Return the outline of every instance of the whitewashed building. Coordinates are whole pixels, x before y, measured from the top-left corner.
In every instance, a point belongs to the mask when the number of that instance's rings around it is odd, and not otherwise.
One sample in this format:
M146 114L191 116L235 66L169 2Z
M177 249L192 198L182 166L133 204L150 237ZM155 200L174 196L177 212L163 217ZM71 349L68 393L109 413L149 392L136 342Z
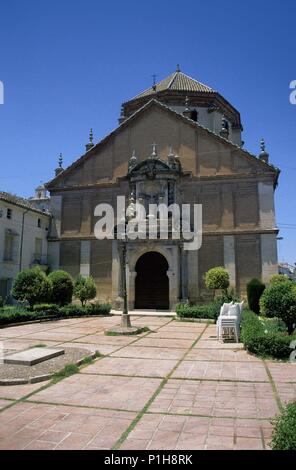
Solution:
M0 296L4 299L10 300L10 292L13 281L18 273L22 270L28 268L38 265L44 270L48 269L47 248L47 240L48 232L50 227L51 217L46 208L44 210L37 208L32 201L27 200L5 192L0 192Z

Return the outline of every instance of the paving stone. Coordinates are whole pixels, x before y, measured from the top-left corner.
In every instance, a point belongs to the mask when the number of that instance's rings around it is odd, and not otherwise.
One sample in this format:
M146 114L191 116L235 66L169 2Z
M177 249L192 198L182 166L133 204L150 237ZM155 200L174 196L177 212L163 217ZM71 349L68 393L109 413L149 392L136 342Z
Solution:
M174 368L177 363L177 360L164 360L160 361L156 359L146 359L111 357L107 357L97 361L93 364L81 370L82 373L121 375L135 376L156 377L166 377L169 372Z
M170 331L164 331L161 329L156 332L153 332L150 336L149 334L149 338L154 339L179 339L192 340L191 343L198 338L199 334L200 333L188 331L179 331L181 330L175 331L176 330Z
M40 450L63 449L96 449L111 448L130 424L135 417L135 413L125 412L111 412L89 408L80 408L28 403L20 403L2 412L0 418L0 449L11 450ZM1 434L1 430L5 427L5 433Z
M187 349L193 344L193 340L189 339L181 339L177 338L173 339L166 339L156 338L153 336L149 335L149 336L141 339L137 342L135 344L136 347L142 347L146 346L148 347L171 348L182 348Z
M165 332L193 332L198 334L202 333L205 329L206 325L205 324L193 323L185 324L182 322L173 322L169 324L161 327L160 327L158 331Z
M261 381L268 382L268 376L264 364L254 362L236 362L192 361L186 361L188 360L182 362L176 370L173 375L174 378L182 378L212 380L250 381L256 382L257 381Z
M0 399L0 410L4 408L13 402L11 402L11 401L3 399Z
M233 342L226 343L218 342L217 339L207 339L203 340L203 339L198 342L194 348L199 349L215 349L216 351L225 349L234 350L240 349L243 350L243 344L241 343L231 343Z
M170 379L150 406L149 411L166 413L179 414L181 413L220 417L251 418L263 418L267 419L273 416L279 411L274 397L272 388L269 383L245 383L237 382L177 380L175 379Z
M82 348L88 350L86 351L94 352L98 351L99 353L103 355L107 355L117 350L122 347L119 345L111 345L103 344L105 345L100 344L98 347L95 343L72 342L71 342L67 342L63 343L60 343L59 346L62 347L72 347L81 349Z
M82 335L79 333L71 332L71 331L60 333L62 332L56 332L55 330L51 329L51 330L36 332L28 334L25 335L26 339L32 339L37 340L41 342L48 340L56 341L59 342L72 341L81 337Z
M159 415L144 415L121 446L121 450L141 449L146 450L158 449L187 450L212 450L221 449L225 450L244 449L263 449L267 447L268 437L262 441L263 430L271 427L270 423L266 421L251 420L253 424L254 432L254 437L249 437L249 427L245 426L245 420L220 418L217 426L217 418L183 416ZM235 438L238 430L240 434ZM223 430L227 431L223 435Z
M10 399L17 400L39 389L47 384L48 382L44 381L46 382L31 384L20 385L4 386L0 386L0 397L2 398L6 398ZM0 419L1 421L1 417L0 415Z
M296 401L296 383L287 383L279 382L275 384L281 401L286 404L292 401Z
M203 361L219 361L227 363L228 362L258 362L262 363L261 359L249 354L244 350L238 349L240 350L226 349L201 349L193 348L186 357L186 360Z
M36 340L29 340L24 338L22 339L10 338L12 339L7 339L3 340L4 348L4 350L15 351L20 351L31 348L41 343L40 341ZM54 347L59 343L55 341L50 341L46 340L48 341L42 341L42 345L49 347L49 348Z
M187 352L182 349L167 348L153 347L141 347L132 345L134 346L128 346L121 349L111 354L112 357L126 357L160 359L180 359Z
M270 361L266 361L267 365L272 376L276 383L281 383L281 382L285 383L290 382L296 383L296 363L279 363Z
M140 411L160 384L161 379L114 376L105 376L82 374L76 374L34 395L34 400L43 402L90 406L105 408L119 409L133 411Z
M102 345L113 345L122 346L127 345L135 341L138 337L139 336L109 336L103 334L103 333L101 334L84 336L83 339L76 340L73 342L79 342L83 341L85 343L96 344L98 348Z

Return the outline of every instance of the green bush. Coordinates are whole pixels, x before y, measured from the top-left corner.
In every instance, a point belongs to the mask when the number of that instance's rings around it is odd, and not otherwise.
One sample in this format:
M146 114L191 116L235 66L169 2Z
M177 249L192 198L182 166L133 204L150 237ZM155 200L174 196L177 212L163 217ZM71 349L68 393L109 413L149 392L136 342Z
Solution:
M283 410L281 414L273 421L274 429L272 437L271 446L273 450L296 450L296 402L292 402L287 405Z
M14 323L36 320L36 313L31 311L21 310L20 310L16 308L8 311L1 311L0 314L0 325L6 325Z
M36 314L40 315L51 316L58 316L59 314L59 306L55 304L38 304L34 306L33 311L37 313Z
M39 304L34 306L34 310L26 310L25 308L16 306L6 307L0 310L0 325L6 325L14 323L19 323L29 321L34 321L49 318L58 318L56 319L71 317L81 317L87 315L89 316L94 315L109 315L111 308L111 304L95 304L84 307L77 305L69 305L62 307L60 307L54 304Z
M64 316L76 316L91 315L89 316L96 315L106 315L110 313L111 309L111 305L109 304L91 304L86 306L72 305L68 305L60 308L59 310L61 315Z
M293 334L294 326L296 322L296 288L295 283L288 280L284 282L275 282L268 286L263 293L260 299L260 305L261 313L269 318L274 317L281 318L286 324L289 334Z
M81 316L88 315L86 308L82 306L78 305L70 304L72 305L67 305L63 307L60 307L59 312L62 317L66 317L71 316L69 317L76 316Z
M248 302L249 308L257 314L259 315L260 311L260 307L259 303L261 296L263 293L265 289L265 284L263 284L259 279L253 278L247 285L247 292Z
M283 282L287 282L285 281L289 280L288 276L281 274L276 274L272 276L271 276L269 280L269 284L273 284Z
M23 302L28 302L31 310L33 308L34 304L47 301L51 298L52 290L51 284L44 273L38 268L34 268L21 271L17 276L14 282L12 292L12 296L17 300Z
M206 319L210 319L217 320L220 312L220 309L223 304L223 300L217 300L211 303L202 305L196 305L192 306L192 305L181 303L176 306L176 311L177 315L181 318L191 318Z
M92 277L84 277L80 275L76 278L74 285L74 296L81 301L82 306L86 305L87 300L92 300L96 295L96 287L94 281Z
M104 304L91 304L85 307L89 315L106 315L110 314L111 308L112 308L111 304L106 303Z
M219 289L222 290L223 294L227 296L227 290L230 284L229 275L228 271L223 267L216 267L211 269L206 273L205 278L205 283L207 288L214 291Z
M286 335L287 335L287 328L285 324L281 319L277 318L273 318L259 317L260 322L262 323L263 327L265 333L273 333L271 334L278 333L282 333Z
M61 306L71 303L72 299L74 286L72 278L68 272L62 270L54 271L47 276L52 285L52 294L51 298L52 302Z
M2 296L0 296L0 309L4 307L4 298L3 300Z
M279 359L285 359L289 358L291 351L290 347L291 337L279 330L278 332L274 327L273 332L269 332L265 325L255 313L250 311L245 310L242 315L241 328L241 341L244 343L245 349L254 354L265 357L271 357Z

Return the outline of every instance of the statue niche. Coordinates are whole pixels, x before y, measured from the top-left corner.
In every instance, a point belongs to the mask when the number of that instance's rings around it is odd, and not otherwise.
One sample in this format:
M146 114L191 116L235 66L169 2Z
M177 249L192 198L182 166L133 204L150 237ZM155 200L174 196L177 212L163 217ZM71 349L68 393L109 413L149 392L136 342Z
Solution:
M129 181L131 194L135 197L137 203L143 205L147 215L149 212L149 204L164 204L168 206L173 203L177 203L176 196L177 192L176 190L177 182L182 172L179 158L169 154L168 162L161 160L157 157L153 158L150 157L138 164L134 151L130 160L129 171L127 176Z

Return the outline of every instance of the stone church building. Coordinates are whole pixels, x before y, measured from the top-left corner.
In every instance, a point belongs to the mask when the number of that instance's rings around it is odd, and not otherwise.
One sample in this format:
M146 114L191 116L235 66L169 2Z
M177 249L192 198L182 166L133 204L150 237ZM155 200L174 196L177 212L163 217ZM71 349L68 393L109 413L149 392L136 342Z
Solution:
M176 71L166 78L122 105L118 127L97 144L93 144L91 135L85 154L66 169L58 168L54 179L47 184L51 197L51 211L53 215L48 250L52 269L61 268L75 276L79 273L94 276L100 301L110 301L119 308L122 299L121 258L121 241L114 239L97 240L94 234L95 222L94 208L101 203L111 204L115 209L117 197L124 195L143 205L154 202L201 204L203 213L203 234L201 249L194 251L184 251L183 240L172 239L136 240L127 242L127 279L129 307L141 309L149 308L172 309L179 300L203 301L209 296L204 284L204 275L210 267L223 266L229 271L232 287L241 295L245 295L247 282L254 277L267 281L271 275L277 272L277 232L274 211L274 194L280 171L269 163L269 156L262 141L260 154L256 156L243 149L241 115L220 93L184 74L178 67Z

